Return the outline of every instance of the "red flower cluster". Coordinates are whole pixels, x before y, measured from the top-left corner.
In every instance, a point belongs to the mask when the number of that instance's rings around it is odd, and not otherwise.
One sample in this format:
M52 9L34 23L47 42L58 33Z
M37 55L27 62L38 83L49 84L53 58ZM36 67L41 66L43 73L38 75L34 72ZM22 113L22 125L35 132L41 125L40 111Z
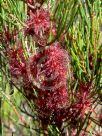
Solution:
M26 75L26 64L24 56L24 51L22 47L20 47L16 49L10 49L9 47L7 51L9 62L11 75L16 78L20 78L19 77L24 75L25 73Z
M66 106L68 102L68 95L66 82L67 78L67 72L68 56L67 52L63 49L61 49L60 44L56 42L49 47L45 49L41 50L35 55L31 58L30 65L30 72L32 72L28 75L33 75L33 78L31 79L35 79L32 81L36 81L38 82L40 87L38 93L38 97L37 104L40 110L45 111L49 111L51 112L56 111L61 108L66 107Z
M23 53L23 48L19 47L18 49L9 49L9 47L7 52L8 56L10 68L10 71L12 76L17 78L25 74L26 72L26 65Z
M35 94L33 93L33 89L34 87L32 83L29 79L27 72L27 64L26 60L24 56L24 50L21 46L17 48L8 48L7 51L8 59L10 68L10 72L12 77L13 82L17 84L18 84L23 87L24 91L24 95L30 100L35 100Z
M56 113L56 116L54 116L55 120L59 125L60 123L63 119L69 122L69 124L73 127L71 128L76 128L79 122L84 118L85 118L85 114L86 114L90 111L92 111L92 104L91 106L92 99L89 98L90 92L90 84L86 85L85 84L81 84L78 91L73 93L74 102L71 103L65 108ZM69 97L68 100L70 103Z
M29 58L27 64L24 55L24 51L22 47L20 47L16 49L8 49L8 54L10 69L12 77L16 78L19 80L20 76L22 79L22 83L26 97L30 100L35 100L35 98L33 92L33 88L37 89L38 99L37 97L36 104L37 106L40 111L48 116L50 116L54 115L53 119L57 122L61 121L64 119L69 119L71 123L75 122L84 116L87 111L92 109L91 108L90 106L92 101L88 99L90 92L89 93L90 84L87 85L81 84L79 88L79 91L74 94L75 99L75 103L69 106L68 102L68 98L67 83L67 65L69 62L69 58L68 54L65 50L61 48L60 43L56 42L49 46L50 47L39 48L38 52L31 57Z
M38 9L40 10L37 10L33 13L31 13L30 18L26 23L28 27L27 27L25 31L25 35L32 35L35 41L36 42L40 45L42 45L40 46L46 45L50 31L50 29L52 29L52 33L55 34L56 31L54 23L52 21L52 26L51 28L50 14L48 10L42 9Z
M75 110L79 112L80 117L82 117L83 118L86 112L87 113L89 110L90 112L92 107L90 106L92 106L91 103L92 99L89 98L90 92L90 84L84 85L86 84L80 84L79 90L78 91L76 95Z
M23 29L24 31L24 36L32 36L34 43L38 48L37 52L31 56L26 60L24 53L24 50L19 39L17 35L18 34L16 30L12 32L8 31L8 27L2 34L0 32L0 40L7 45L6 51L9 63L10 72L12 77L12 80L16 79L16 83L20 83L24 91L23 93L29 101L33 101L37 108L39 118L42 122L47 124L49 122L54 123L60 129L63 122L64 121L68 122L73 131L72 132L71 136L77 135L77 127L80 127L81 123L80 122L84 123L85 118L87 113L92 110L92 98L90 98L90 83L86 84L82 83L78 85L78 90L70 93L68 91L67 82L68 74L69 56L67 51L61 47L60 42L55 42L50 45L48 44L50 37L56 36L56 27L54 22L50 18L50 12L47 10L42 8L43 0L34 0L26 0L27 8L27 15L29 16L29 20L26 21L26 25L27 27ZM59 37L61 42L64 43L64 39L68 37L68 33L65 37L65 33L62 33L60 37ZM86 132L82 131L79 136L87 136ZM16 47L15 46L10 48L10 42L15 43ZM102 124L102 113L99 117L100 124ZM29 37L27 37L25 43L29 43ZM27 49L29 50L28 44L26 44ZM17 45L19 42L20 46L18 48ZM36 98L34 93L36 90ZM70 91L71 92L71 88Z
M40 35L40 37L44 35L43 34L48 32L50 28L50 15L48 11L43 9L39 9L41 10L37 10L36 13L35 12L32 16L32 24L30 25L33 25L34 31L36 35Z
M68 70L67 66L69 63L69 57L67 51L61 48L60 42L56 42L47 47L44 46L47 41L47 36L50 30L50 16L48 11L43 9L39 9L34 12L33 14L33 11L30 17L31 17L29 21L27 21L28 28L26 29L25 34L34 36L39 39L35 42L40 44L44 48L39 48L37 53L35 54L26 61L24 55L24 51L22 47L21 46L17 48L8 48L7 54L8 54L10 69L11 75L19 81L19 79L22 79L21 83L23 87L25 95L29 100L33 100L36 104L36 105L42 114L38 116L42 118L48 117L48 118L52 116L53 120L58 124L60 122L64 119L69 121L69 122L74 124L78 122L78 120L84 117L85 113L90 110L91 110L91 100L88 99L89 94L90 94L89 90L90 84L86 85L82 84L79 88L79 91L75 92L74 95L75 102L71 104L68 103L69 99L67 87L67 70ZM37 98L35 102L35 97L33 92L33 88L35 88L37 92ZM9 41L11 38L9 34L5 34L6 38L7 36Z

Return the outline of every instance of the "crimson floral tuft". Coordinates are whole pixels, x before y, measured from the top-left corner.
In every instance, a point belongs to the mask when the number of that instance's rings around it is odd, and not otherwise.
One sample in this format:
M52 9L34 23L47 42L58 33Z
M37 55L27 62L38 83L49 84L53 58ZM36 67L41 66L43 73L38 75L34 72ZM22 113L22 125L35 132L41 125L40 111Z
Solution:
M67 52L63 49L61 49L61 47L59 43L57 42L55 43L54 43L50 46L44 49L39 51L38 53L31 58L30 65L31 70L30 71L31 73L29 74L33 75L33 77L34 81L36 77L36 81L39 82L40 86L40 88L38 92L38 97L37 104L40 110L41 110L44 112L50 111L52 114L55 110L56 111L59 109L67 106L68 100L67 83L66 84L67 76L67 72L68 56ZM42 77L42 81L41 79Z
M20 76L24 76L22 75L26 74L26 64L24 56L23 52L24 54L24 51L22 47L20 47L16 49L8 48L8 51L7 51L9 62L11 74L12 76L18 78Z
M26 23L28 27L25 29L25 35L32 35L35 41L36 42L40 45L42 45L40 46L46 45L49 33L50 33L50 29L52 29L52 34L55 35L56 33L56 31L54 23L52 21L52 28L51 26L50 15L49 11L41 8L41 9L35 11L37 12L31 13L30 18Z

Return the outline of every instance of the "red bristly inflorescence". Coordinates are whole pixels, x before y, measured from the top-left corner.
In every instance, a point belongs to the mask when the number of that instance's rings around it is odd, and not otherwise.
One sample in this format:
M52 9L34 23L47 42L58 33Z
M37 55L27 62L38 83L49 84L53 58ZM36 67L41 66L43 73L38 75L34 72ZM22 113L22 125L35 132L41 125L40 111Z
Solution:
M28 27L25 29L25 35L32 35L35 41L36 42L41 46L43 46L47 44L48 37L50 33L50 30L52 30L52 34L55 35L56 31L55 25L53 21L52 23L50 20L50 15L49 11L41 8L41 9L36 10L34 13L31 13L30 18L26 23Z
M67 105L67 107L61 110L61 109L54 114L57 116L54 116L55 120L59 125L63 119L69 122L70 125L72 125L72 128L76 128L76 127L80 121L80 120L84 120L86 116L87 113L91 111L92 111L92 99L88 97L90 97L90 83L88 84L81 83L81 84L78 91L73 93L74 102L70 103L71 104ZM68 102L70 102L69 97L68 98Z
M30 65L30 72L32 72L28 75L33 75L32 82L35 81L37 81L38 82L40 86L38 94L38 97L37 104L40 109L40 110L45 111L49 111L53 113L56 109L56 111L61 108L66 107L68 101L67 82L66 84L67 76L67 65L69 60L67 52L63 49L61 47L59 43L57 42L55 43L54 43L50 46L49 47L39 51L37 54L32 57L31 56Z
M26 75L26 64L24 56L23 52L24 54L24 51L22 47L20 47L16 49L12 48L10 49L9 47L7 51L8 57L10 68L11 75L16 78L20 78L19 77L24 75L25 73Z
M76 95L75 110L79 112L79 115L82 119L89 110L90 112L92 108L91 101L92 103L92 99L88 97L90 97L90 82L89 84L85 84L81 83L78 91L76 94Z

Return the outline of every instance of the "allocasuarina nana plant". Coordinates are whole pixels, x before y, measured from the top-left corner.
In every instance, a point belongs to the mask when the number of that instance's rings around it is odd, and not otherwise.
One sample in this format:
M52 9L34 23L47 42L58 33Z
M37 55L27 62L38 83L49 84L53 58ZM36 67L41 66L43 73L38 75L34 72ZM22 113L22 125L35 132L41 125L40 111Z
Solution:
M7 10L4 5L15 5L16 8L11 10L7 7L10 18L8 18L15 21L10 24L6 22L2 26L2 30L0 34L0 38L1 60L2 63L1 68L3 75L5 74L10 79L9 84L17 88L20 92L29 106L20 110L28 116L32 117L32 122L36 116L37 123L33 124L35 129L38 126L36 135L61 136L81 136L98 135L101 133L97 132L96 126L102 127L102 107L100 106L102 102L101 83L102 83L101 72L101 65L102 55L101 57L102 43L98 41L100 41L100 35L101 31L100 28L102 21L101 19L102 13L101 7L102 3L98 0L91 1L87 0L83 1L75 0L68 0L64 1L60 0L59 1L55 0L48 1L38 0L29 0L17 2L14 2L14 0L7 0L7 4L2 1L1 16ZM27 122L22 119L23 114L22 117L18 116L26 128L31 128L31 126L27 124ZM22 11L18 4L18 3L24 6ZM31 105L33 105L33 112L31 112ZM5 97L6 92L1 94ZM5 62L7 63L7 67L5 69ZM97 107L99 111L99 115L97 112ZM23 99L22 99L20 104L22 104ZM26 112L30 110L31 113ZM3 24L4 19L2 19ZM12 97L10 102L11 104ZM18 115L17 110L16 113Z

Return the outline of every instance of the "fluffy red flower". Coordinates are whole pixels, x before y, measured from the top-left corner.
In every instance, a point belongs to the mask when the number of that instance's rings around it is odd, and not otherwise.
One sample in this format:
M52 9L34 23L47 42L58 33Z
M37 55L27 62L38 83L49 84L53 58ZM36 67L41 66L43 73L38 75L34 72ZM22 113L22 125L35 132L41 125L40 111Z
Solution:
M33 36L35 41L40 45L42 45L40 46L46 45L48 37L50 30L51 28L52 30L52 34L55 35L56 31L54 23L52 23L52 28L51 26L50 15L49 11L41 8L42 9L37 10L33 13L31 13L30 18L26 23L28 27L27 27L25 31L25 35L31 35Z
M36 12L32 13L31 18L27 21L28 29L31 28L32 28L34 32L36 35L40 35L40 37L41 37L43 33L47 33L49 31L50 27L50 15L48 11L44 9L38 9L40 10L36 10Z
M8 56L10 68L10 71L12 76L18 78L16 77L23 76L23 74L26 74L26 64L24 56L23 52L24 54L24 51L22 47L20 47L16 49L9 49L9 47L7 52Z
M32 79L35 81L37 81L40 87L38 93L38 97L37 104L40 110L46 112L53 112L64 107L66 107L68 100L68 95L66 82L67 78L67 69L68 59L69 61L68 55L66 51L60 47L60 44L56 42L49 47L45 48L35 55L30 59L30 72L32 73L28 74L34 77ZM36 77L35 75L36 73Z
M83 119L81 118L83 118L86 116L84 115L88 113L86 112L92 111L92 106L91 104L92 100L93 99L89 98L90 91L89 90L90 85L81 84L78 91L76 92L74 92L73 96L75 101L71 103L64 109L59 112L56 113L55 119L58 124L60 124L60 121L63 120L63 119L68 121L70 125L72 125L73 128L77 128L75 127L77 126L79 121ZM70 103L69 99L68 100Z
M45 32L49 31L50 25L50 19L49 12L47 10L41 9L40 10L36 10L38 11L33 15L33 20L34 30L37 35L40 34L41 37L41 31L43 35L43 32Z
M80 117L82 117L83 118L85 114L86 112L87 114L87 112L92 110L92 106L91 108L92 104L91 106L92 99L90 97L89 99L90 91L90 83L88 84L84 85L86 84L80 84L80 86L78 92L77 91L75 98L76 96L76 102L74 107L76 110L76 112L78 112Z
M10 71L12 78L13 82L17 84L18 84L23 87L24 91L23 93L24 93L26 97L30 100L35 100L35 94L33 93L33 89L34 87L32 83L29 79L27 72L27 68L26 65L27 65L24 55L24 51L22 47L19 47L15 49L11 48L12 49L8 48L7 52L10 69Z

